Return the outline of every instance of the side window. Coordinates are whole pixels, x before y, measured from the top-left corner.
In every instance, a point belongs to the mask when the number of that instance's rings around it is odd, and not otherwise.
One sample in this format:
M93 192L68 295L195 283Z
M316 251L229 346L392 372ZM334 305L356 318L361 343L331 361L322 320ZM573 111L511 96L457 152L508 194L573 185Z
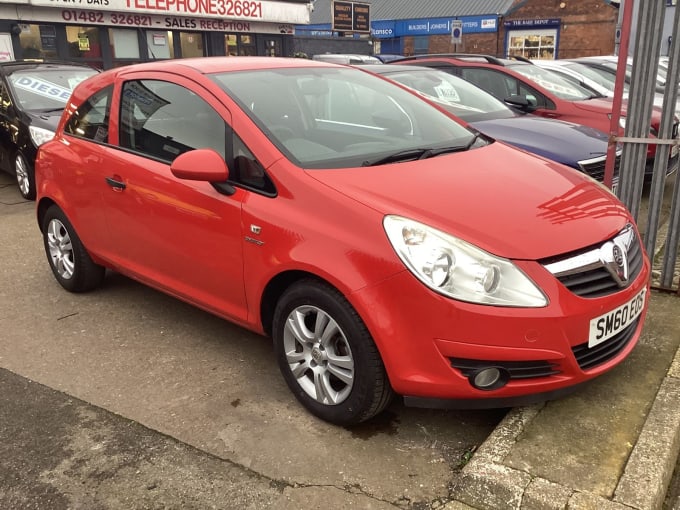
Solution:
M502 100L512 95L517 93L513 78L508 78L503 74L490 69L482 68L464 67L462 70L462 77L498 98Z
M549 105L546 97L534 89L520 82L519 83L519 94L525 97L534 105L539 108L555 109L555 106L551 101ZM552 105L552 108L549 106Z
M96 93L83 103L71 116L64 127L64 131L72 135L88 139L97 142L108 143L108 126L112 89L112 85Z
M195 93L184 87L168 82L153 80L126 81L122 91L120 118L120 146L166 162L171 162L182 153L199 148L212 148L225 158L226 128L224 119L206 102Z
M230 164L230 173L229 180L234 183L243 185L245 187L261 191L269 195L275 195L276 191L274 186L263 168L252 153L245 144L235 133L233 136L233 163Z

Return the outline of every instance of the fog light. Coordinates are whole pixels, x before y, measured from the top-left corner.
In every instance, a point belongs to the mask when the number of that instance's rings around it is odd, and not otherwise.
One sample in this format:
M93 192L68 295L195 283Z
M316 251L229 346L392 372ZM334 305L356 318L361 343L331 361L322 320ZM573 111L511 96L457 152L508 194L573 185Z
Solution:
M498 367L486 367L478 370L469 375L469 380L471 385L480 390L494 390L502 387L506 385L510 378L509 373L504 368Z

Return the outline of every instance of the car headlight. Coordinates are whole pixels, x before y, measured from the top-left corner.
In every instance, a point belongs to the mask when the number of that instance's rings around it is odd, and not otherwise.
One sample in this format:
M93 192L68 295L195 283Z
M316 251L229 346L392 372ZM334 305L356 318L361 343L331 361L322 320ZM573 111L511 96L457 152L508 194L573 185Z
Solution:
M55 136L55 132L50 130L33 126L29 126L29 131L31 139L35 145L37 147L50 140Z
M494 256L467 242L421 223L402 217L389 215L384 218L383 223L387 235L395 251L407 267L417 278L434 291L455 299L480 304L517 307L544 307L549 302L539 288L517 267L510 260Z

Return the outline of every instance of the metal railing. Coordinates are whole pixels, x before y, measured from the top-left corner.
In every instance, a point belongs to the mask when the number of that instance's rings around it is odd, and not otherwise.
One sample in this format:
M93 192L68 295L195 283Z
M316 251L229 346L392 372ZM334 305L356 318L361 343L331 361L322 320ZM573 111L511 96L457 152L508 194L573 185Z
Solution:
M675 291L680 295L678 252L680 245L680 177L668 178L667 174L672 154L677 154L680 148L677 131L675 109L680 79L680 45L676 43L680 36L680 8L675 8L673 30L660 124L656 138L649 138L649 128L651 121L662 35L658 27L663 26L668 11L665 0L646 0L639 3L637 23L637 34L633 55L633 63L624 136L614 136L615 141L623 143L618 192L620 198L634 216L643 234L644 244L653 264L653 286L658 289ZM652 178L648 188L644 183L648 144L654 144L656 148ZM646 223L640 226L641 206L647 202ZM626 0L622 9L633 9L633 0ZM668 191L667 186L672 186L672 192ZM642 196L647 190L649 196Z

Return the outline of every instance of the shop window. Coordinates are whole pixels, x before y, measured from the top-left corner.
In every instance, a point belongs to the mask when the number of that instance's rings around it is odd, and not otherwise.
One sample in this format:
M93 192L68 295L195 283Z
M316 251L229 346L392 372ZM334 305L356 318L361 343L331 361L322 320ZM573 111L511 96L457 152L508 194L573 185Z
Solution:
M418 36L414 38L414 54L425 54L429 53L429 36Z
M140 60L140 55L139 44L137 32L138 31L126 29L109 29L109 38L111 42L111 50L114 59L129 59Z
M148 51L148 57L152 59L167 59L174 58L174 53L173 34L169 31L159 32L153 31L146 32Z
M230 56L234 56L238 55L243 56L252 56L257 55L255 40L253 36L245 34L225 34L225 47L226 55Z
M201 33L197 32L182 32L180 35L180 40L181 54L182 58L199 57L204 57L204 52L203 37Z
M516 55L531 59L555 59L555 53L556 30L537 30L535 31L514 31L510 33L509 42L509 55L513 56Z
M66 26L66 32L68 47L68 56L73 59L79 60L83 60L97 67L102 68L103 66L101 45L99 35L99 27L87 26Z
M22 24L19 36L22 53L22 57L26 59L39 58L57 58L56 30L55 26L49 25L40 25Z

